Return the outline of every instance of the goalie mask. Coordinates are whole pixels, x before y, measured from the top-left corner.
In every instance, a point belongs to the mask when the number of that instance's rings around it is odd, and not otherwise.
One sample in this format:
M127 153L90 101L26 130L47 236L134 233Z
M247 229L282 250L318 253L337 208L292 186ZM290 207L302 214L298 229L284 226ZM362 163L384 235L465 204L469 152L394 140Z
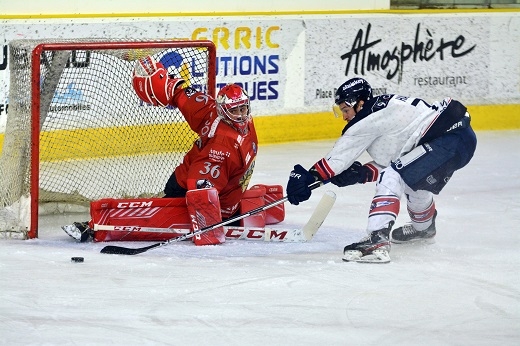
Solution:
M225 86L218 92L216 100L217 106L217 113L221 119L236 129L240 133L244 135L248 133L248 126L251 118L250 111L250 100L245 90L236 84L229 84Z
M339 87L335 94L335 103L333 106L333 110L336 117L342 117L342 112L339 106L344 103L349 107L355 108L359 101L366 101L372 99L372 89L369 83L365 79L361 78L353 78L348 80Z

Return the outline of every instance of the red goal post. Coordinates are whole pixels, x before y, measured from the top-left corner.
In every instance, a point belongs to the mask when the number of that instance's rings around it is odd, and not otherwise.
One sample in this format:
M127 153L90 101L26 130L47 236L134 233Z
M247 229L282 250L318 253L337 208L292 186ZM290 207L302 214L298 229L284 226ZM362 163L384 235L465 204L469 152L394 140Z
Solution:
M150 55L161 61L172 75L185 79L189 85L214 96L216 87L216 50L212 41L141 40L135 41L82 39L78 40L14 40L9 43L10 88L9 93L9 108L0 163L0 236L16 238L38 238L38 214L69 211L80 205L86 211L91 200L110 197L119 198L151 197L160 196L166 181L196 138L177 109L155 107L142 103L132 90L131 77L135 60Z

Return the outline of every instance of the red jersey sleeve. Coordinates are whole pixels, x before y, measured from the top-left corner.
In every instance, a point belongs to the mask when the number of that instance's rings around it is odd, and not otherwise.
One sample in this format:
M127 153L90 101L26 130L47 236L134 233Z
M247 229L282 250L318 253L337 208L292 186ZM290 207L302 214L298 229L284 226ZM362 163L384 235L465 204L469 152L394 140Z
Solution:
M177 88L174 90L174 94L170 104L173 106L178 108L184 117L191 129L202 136L205 132L209 131L209 127L214 117L216 117L216 110L215 112L216 102L212 97L208 95L198 91L190 87L185 88Z

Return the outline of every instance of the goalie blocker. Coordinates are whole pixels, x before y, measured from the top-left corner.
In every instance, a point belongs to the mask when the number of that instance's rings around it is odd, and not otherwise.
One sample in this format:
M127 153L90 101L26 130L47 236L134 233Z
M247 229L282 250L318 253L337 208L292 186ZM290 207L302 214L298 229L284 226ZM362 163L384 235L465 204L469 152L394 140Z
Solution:
M187 191L186 198L110 199L103 199L91 202L90 208L91 218L88 226L94 230L93 240L97 242L118 241L164 241L186 234L182 230L195 231L221 221L220 205L217 191L213 188ZM245 191L240 203L239 213L242 214L270 203L283 197L283 187L279 185L266 185L258 184ZM262 228L266 225L279 223L285 219L285 206L281 204L274 207L240 220L240 227ZM193 242L197 245L207 245L224 243L226 236L233 237L233 235L226 235L223 226L192 238ZM104 230L103 226L114 226L112 230ZM175 229L180 232L163 231L166 229ZM157 232L147 231L141 229L157 229Z

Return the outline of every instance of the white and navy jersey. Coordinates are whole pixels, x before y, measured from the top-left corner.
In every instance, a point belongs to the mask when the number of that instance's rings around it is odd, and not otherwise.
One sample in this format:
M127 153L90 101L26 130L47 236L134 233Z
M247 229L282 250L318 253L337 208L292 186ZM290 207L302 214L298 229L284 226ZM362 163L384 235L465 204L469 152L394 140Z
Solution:
M352 165L362 153L366 150L376 164L382 168L389 166L392 161L416 147L423 136L427 132L443 110L445 110L452 100L448 98L430 105L421 99L395 95L382 95L365 102L363 107L345 127L342 135L336 142L333 148L324 158L317 162L314 166L323 179L328 179L340 173Z

